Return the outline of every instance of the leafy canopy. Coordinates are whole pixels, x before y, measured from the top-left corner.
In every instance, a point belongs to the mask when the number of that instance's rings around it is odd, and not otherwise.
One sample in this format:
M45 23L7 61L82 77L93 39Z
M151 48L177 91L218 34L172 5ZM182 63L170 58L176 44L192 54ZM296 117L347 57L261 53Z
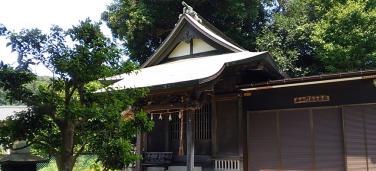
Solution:
M45 34L37 29L25 29L18 33L11 33L7 36L10 41L8 45L18 54L18 67L14 68L7 65L1 64L0 69L0 86L9 93L7 97L25 104L29 107L27 111L20 112L4 121L0 129L0 143L10 149L14 140L24 140L41 154L55 157L59 170L72 170L78 156L85 153L95 154L107 169L118 169L132 162L139 157L133 153L133 145L136 134L141 131L149 131L153 125L147 118L145 113L141 111L136 113L132 119L124 120L120 113L136 102L138 98L143 97L147 91L140 89L117 91L105 91L101 93L94 93L105 86L96 80L121 73L128 72L135 69L135 65L128 61L124 61L121 55L121 51L114 42L104 36L100 30L100 25L88 19L65 31L57 26L52 26L50 34ZM42 64L52 71L54 75L49 82L41 83L36 90L32 90L27 85L37 78L28 68L36 64Z
M274 11L271 22L263 28L262 33L258 36L256 41L258 50L266 51L270 51L276 61L284 72L285 72L292 76L300 76L308 74L312 74L316 72L318 63L315 57L314 48L310 40L310 36L312 31L312 25L313 19L309 17L309 7L305 1L299 0L292 0L282 6L276 11Z
M334 3L331 9L328 10L317 23L314 28L314 31L311 37L317 45L317 52L320 59L325 65L325 69L330 72L338 72L352 70L362 70L376 68L376 4L369 1L362 1L349 0L343 3Z
M271 52L281 68L292 76L310 75L319 74L325 72L341 72L358 70L373 69L376 67L375 63L376 59L376 46L375 41L376 29L375 25L376 12L375 14L376 5L375 1L363 0L358 1L352 0L338 0L334 1L320 0L291 0L286 3L280 8L273 13L270 23L266 25L261 34L257 38L257 45L259 50L267 50Z

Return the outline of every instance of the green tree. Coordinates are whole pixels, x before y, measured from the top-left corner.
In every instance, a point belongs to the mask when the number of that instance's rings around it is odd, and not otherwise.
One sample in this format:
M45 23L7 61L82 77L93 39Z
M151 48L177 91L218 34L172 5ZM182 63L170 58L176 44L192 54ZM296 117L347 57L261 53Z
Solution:
M123 40L128 54L132 60L142 63L154 52L174 27L182 10L181 0L162 1L138 0L114 0L113 2L102 15L103 20L105 20L107 24L112 31L113 35ZM267 17L267 13L264 7L267 5L272 5L272 0L237 0L227 1L191 0L185 1L195 9L203 18L207 20L228 36L245 48L249 50L255 50L256 46L256 38L260 33L261 27L265 24Z
M4 153L5 155L5 151L1 145L0 148L0 155L1 157Z
M375 35L376 37L375 16L376 5L375 1L362 0L358 1L350 0L338 0L334 1L320 0L292 0L282 4L278 4L269 24L267 24L261 34L257 39L257 45L259 50L266 50L270 51L283 70L293 76L311 75L326 72L336 72L376 68Z
M319 21L315 24L313 33L311 37L317 46L317 53L320 60L324 63L326 71L331 72L340 72L347 71L371 69L376 67L376 5L374 1L358 0L359 1L351 0L334 3L330 9L325 12Z
M30 89L33 93L37 93L38 89L39 86L45 84L49 82L50 78L45 76L37 76L35 80L30 83L26 85L26 88ZM22 105L22 103L18 101L12 101L11 98L8 98L8 93L4 90L0 88L0 105ZM4 65L3 63L2 65Z
M311 40L310 36L312 35L313 29L313 25L316 20L313 4L308 0L292 0L276 6L269 24L265 26L261 34L257 38L257 50L263 50L270 51L276 61L283 71L294 77L299 76L317 74L323 71L321 62L316 57L315 47Z
M135 103L137 99L145 95L146 91L142 89L132 89L121 91L106 90L101 93L95 92L105 86L96 80L116 74L132 71L135 65L130 62L122 60L121 51L112 41L100 32L99 23L93 23L88 19L66 31L56 26L52 27L50 34L44 34L38 29L23 30L18 33L12 33L8 36L12 50L17 52L19 66L15 68L2 64L0 68L0 87L7 91L10 98L20 101L30 108L26 111L17 113L16 115L7 119L0 129L0 143L10 149L14 140L27 140L27 146L31 145L38 153L53 156L60 171L71 171L80 154L92 154L97 156L99 161L103 163L106 169L119 169L123 166L131 163L139 157L133 153L133 145L136 134L141 131L147 131L151 129L152 124L143 111L136 112L132 119L124 120L121 115L122 111ZM37 78L29 69L29 65L42 64L52 71L55 75L49 82L39 85L37 91L32 91L28 84ZM107 158L108 155L112 155L115 150L118 154L116 158ZM109 163L114 165L105 165Z

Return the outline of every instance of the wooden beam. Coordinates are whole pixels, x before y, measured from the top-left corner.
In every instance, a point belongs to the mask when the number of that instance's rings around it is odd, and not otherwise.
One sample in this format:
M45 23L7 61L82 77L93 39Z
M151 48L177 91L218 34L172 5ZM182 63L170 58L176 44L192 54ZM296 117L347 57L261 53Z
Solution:
M153 90L153 89L149 92L148 96L162 95L175 94L186 94L193 91L193 88L192 87L188 87L186 88L175 88L161 89Z
M191 38L190 41L190 55L193 55L193 38Z
M172 96L153 96L148 99L144 102L146 104L141 105L141 108L145 111L149 113L159 113L157 114L166 113L170 113L177 112L180 110L196 110L201 108L203 104L208 102L209 98L212 94L212 90L209 90L205 91L194 91L187 94L176 95ZM173 100L167 100L171 98Z
M187 129L186 133L187 139L187 171L194 171L194 156L195 152L194 139L193 122L194 122L193 112L195 111L191 110L187 112Z
M199 105L183 103L176 103L172 104L165 104L147 105L142 107L143 110L147 112L156 112L160 111L161 112L165 111L167 112L173 110L178 110L176 111L183 110L194 110L200 107L199 106Z

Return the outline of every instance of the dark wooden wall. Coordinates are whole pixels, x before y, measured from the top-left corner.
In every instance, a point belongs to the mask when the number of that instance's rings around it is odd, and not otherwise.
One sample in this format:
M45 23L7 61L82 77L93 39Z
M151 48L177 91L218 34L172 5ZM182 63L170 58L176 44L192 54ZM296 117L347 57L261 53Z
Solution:
M239 102L237 96L230 98L218 98L216 101L216 124L217 126L215 134L216 138L216 144L217 148L216 155L219 156L239 156L239 135L240 137L239 130L239 117L238 104Z
M248 157L246 167L248 171L269 170L361 170L369 171L376 168L375 149L376 140L375 136L376 128L376 88L372 80L359 80L355 81L351 81L303 86L295 87L270 89L251 92L251 96L243 97L243 109L248 112L247 133L243 135L248 137L246 142L248 150L243 154ZM329 100L318 100L307 101L303 103L296 103L295 99L301 97L313 97L317 96L328 96Z
M248 113L248 132L247 136L248 146L248 170L253 171L268 170L272 171L295 170L300 171L323 170L340 171L344 170L353 171L357 170L368 171L376 170L376 103L372 104L362 104L326 107L305 108L261 111L252 111Z
M154 126L151 132L148 133L147 142L147 151L152 152L166 152L170 151L169 142L169 130L168 132L169 126L168 115L162 115L162 118L164 119L160 120L158 119L159 115L155 115L153 116Z
M249 157L248 163L250 171L271 170L294 170L301 171L322 170L341 171L345 170L344 151L341 116L340 108L334 107L326 108L313 109L309 108L301 109L254 112L248 113L248 145L249 149L248 153Z

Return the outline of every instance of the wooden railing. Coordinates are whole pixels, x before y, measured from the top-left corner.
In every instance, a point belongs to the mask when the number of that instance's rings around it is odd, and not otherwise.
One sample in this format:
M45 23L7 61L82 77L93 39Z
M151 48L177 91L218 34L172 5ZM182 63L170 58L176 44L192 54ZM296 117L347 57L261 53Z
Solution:
M240 160L224 159L219 159L214 160L214 168L215 170L224 171L240 171L241 169L241 164Z
M143 157L143 163L146 164L167 164L171 163L172 159L172 152L144 152Z

